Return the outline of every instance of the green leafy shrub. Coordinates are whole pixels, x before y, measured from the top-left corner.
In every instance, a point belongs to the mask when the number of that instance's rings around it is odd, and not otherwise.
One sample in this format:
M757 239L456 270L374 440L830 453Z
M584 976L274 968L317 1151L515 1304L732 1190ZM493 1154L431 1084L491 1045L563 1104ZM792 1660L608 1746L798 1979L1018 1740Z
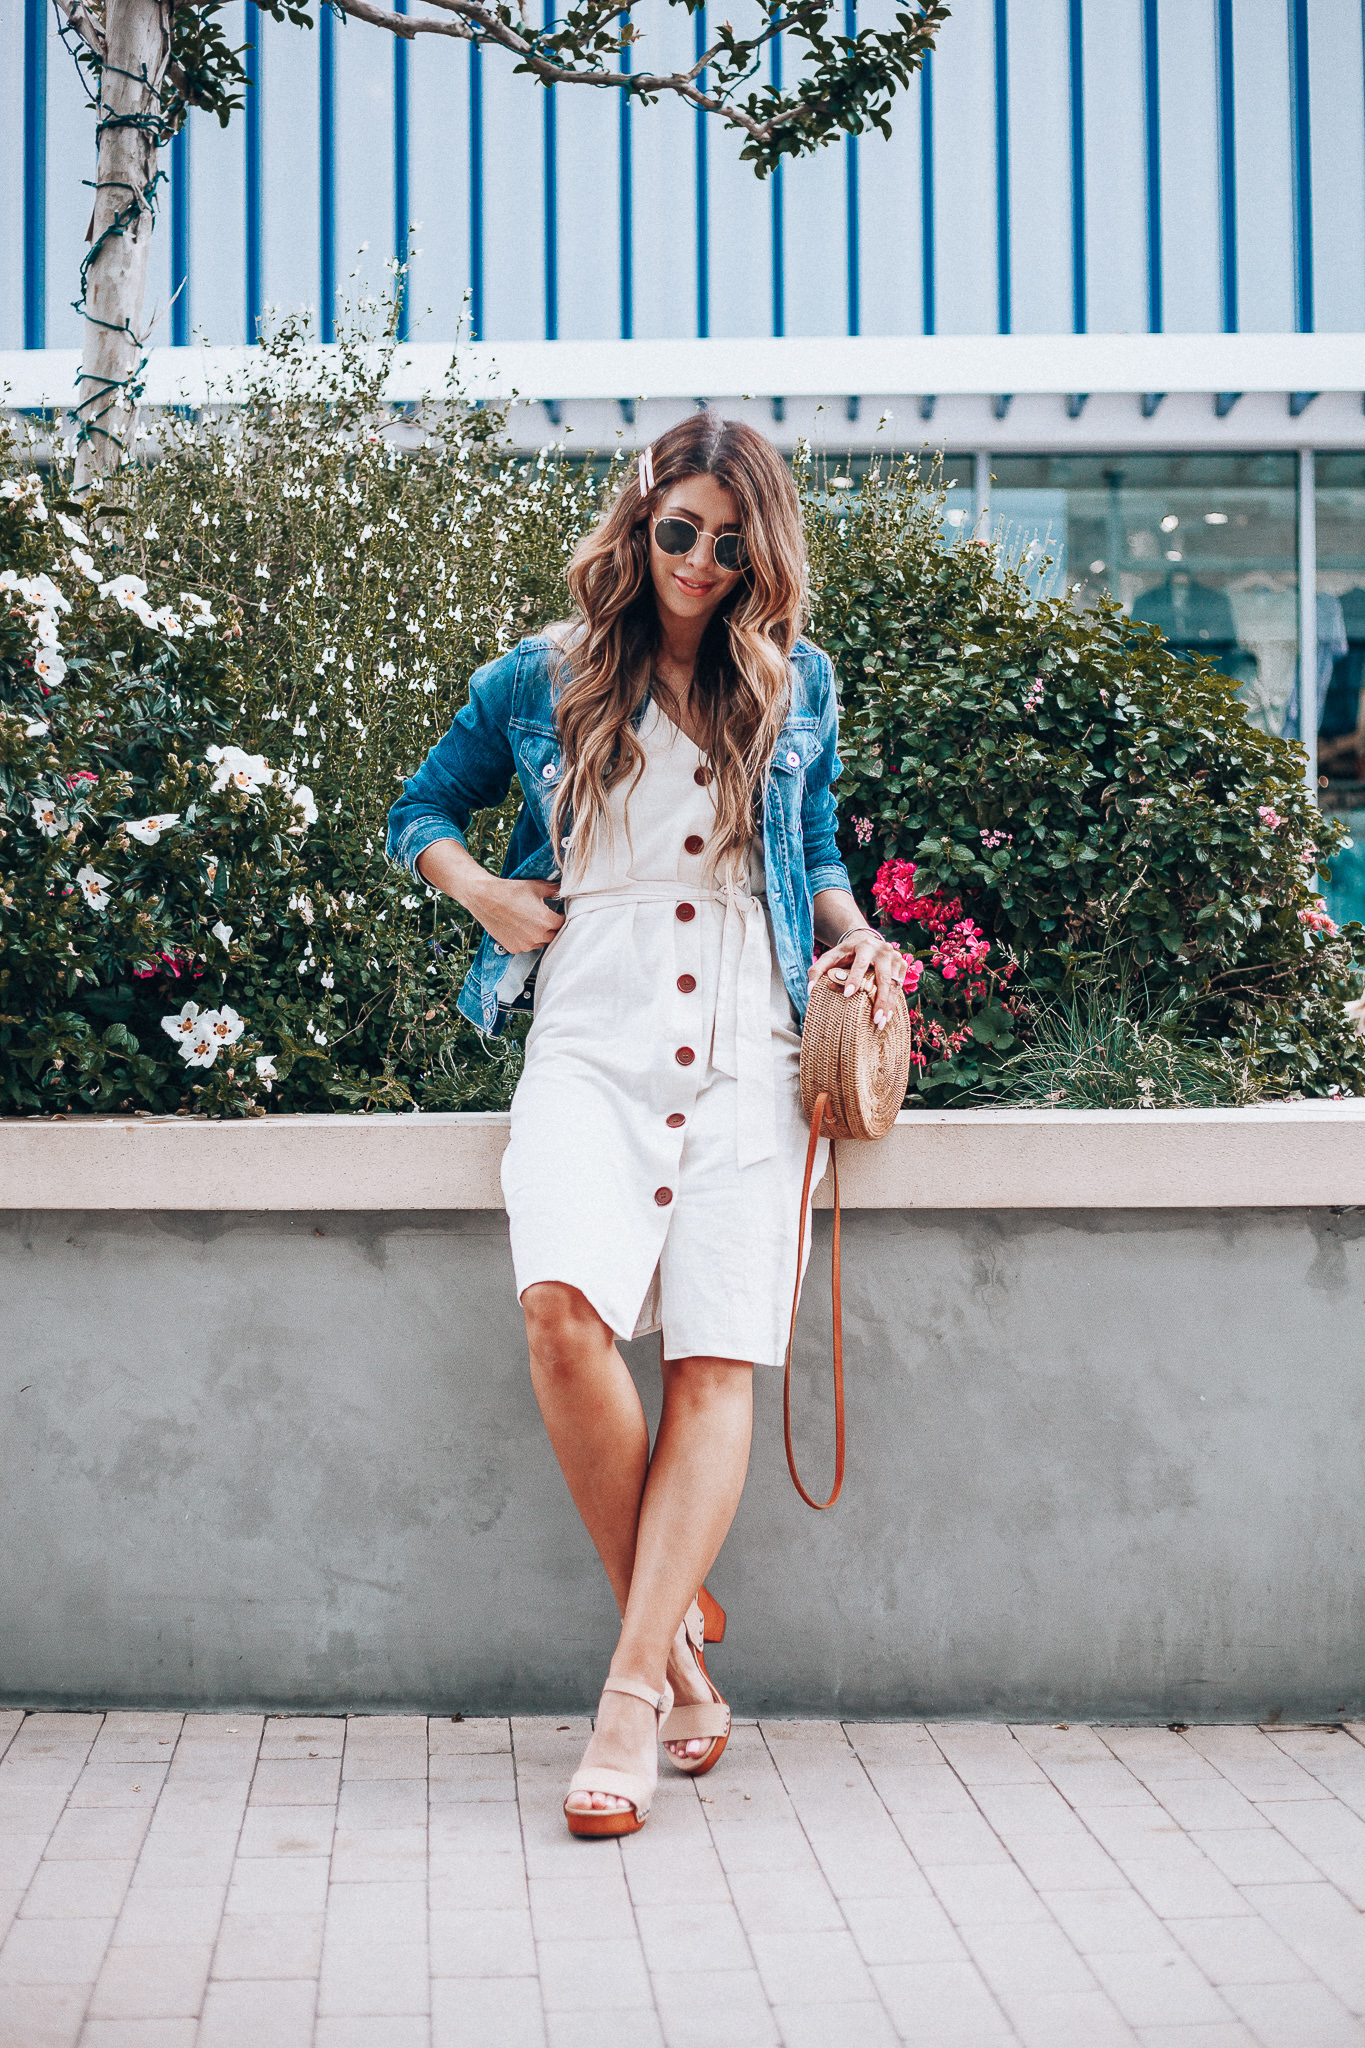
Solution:
M519 1043L487 1049L454 1008L477 934L457 908L396 870L384 858L385 819L393 795L464 701L471 671L564 607L563 562L600 501L598 473L577 463L514 461L500 437L501 416L464 404L455 390L420 421L397 420L381 396L392 347L353 333L321 380L300 327L287 325L264 351L248 402L199 423L161 420L158 460L125 470L74 543L26 476L12 447L3 463L15 492L0 523L0 568L85 593L60 623L66 678L43 706L51 730L41 746L23 736L43 685L31 668L32 637L16 609L0 654L5 750L0 1085L10 1110L145 1107L243 1113L270 1109L502 1107L517 1078ZM215 625L187 642L152 633L87 584L70 550L95 551L101 585L130 574L154 595L188 586L205 599ZM209 1070L188 1069L160 1021L189 999L247 1020L244 1035ZM282 781L217 792L207 747L228 745L278 771ZM82 927L75 871L85 858L109 876L109 909ZM477 820L470 850L498 866L516 803ZM32 795L52 793L80 834L45 838L25 821ZM286 783L309 784L317 814L303 841L282 829ZM153 848L120 836L129 808L178 816ZM74 810L64 779L95 761L99 778Z
M382 848L390 799L462 704L473 669L566 609L566 557L616 481L611 467L509 453L498 414L466 405L457 389L413 419L383 402L391 343L352 334L321 374L300 328L288 326L264 349L248 400L195 421L158 421L156 459L133 465L80 513L7 442L0 449L0 1099L8 1113L144 1108L232 1114L325 1108L503 1107L520 1069L517 1033L488 1048L454 1010L477 933L459 909L388 865ZM802 473L812 551L813 630L841 672L846 772L839 789L845 850L865 905L879 870L913 875L887 911L931 901L933 918L888 925L919 957L920 1100L941 1101L1001 1087L1003 1067L1076 1010L1096 976L1126 977L1133 1028L1177 1042L1224 1100L1275 1091L1365 1091L1365 1047L1342 1010L1359 991L1365 934L1322 925L1310 874L1341 838L1306 799L1294 749L1252 731L1219 678L1183 663L1112 609L1084 616L1036 598L991 549L945 541L938 500L905 468L843 494ZM497 867L518 800L474 821L471 850ZM1010 1067L1010 1090L1043 1085Z
M1365 931L1357 924L1336 932L1311 884L1345 834L1315 808L1303 784L1301 751L1246 724L1229 683L1204 664L1188 664L1111 602L1088 614L1036 596L1027 578L984 543L945 539L938 496L919 487L909 467L887 466L856 493L827 491L817 473L806 473L814 626L842 678L844 776L839 787L843 842L855 886L866 898L883 863L911 863L918 897L952 896L992 943L985 969L952 985L936 972L925 947L918 999L943 1053L923 1071L921 1099L941 1102L996 1083L1000 1067L1048 1014L1069 1014L1077 980L1124 973L1152 1016L1179 1015L1182 1043L1204 1048L1238 1078L1227 1093L1365 1091L1365 1043L1345 1013L1365 969ZM914 926L887 923L903 945Z

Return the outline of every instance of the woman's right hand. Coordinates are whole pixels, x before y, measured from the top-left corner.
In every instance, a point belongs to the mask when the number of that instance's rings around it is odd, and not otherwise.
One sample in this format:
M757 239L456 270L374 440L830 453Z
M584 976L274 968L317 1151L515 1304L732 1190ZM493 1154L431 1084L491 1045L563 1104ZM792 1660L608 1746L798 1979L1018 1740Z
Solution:
M564 923L563 915L550 908L548 899L556 897L561 884L555 881L531 880L511 880L489 877L487 887L479 889L480 900L468 906L491 937L510 954L514 955L543 948Z
M556 881L503 879L492 875L472 858L460 839L450 838L436 841L423 850L416 863L417 874L429 887L439 890L467 909L504 950L513 955L542 948L563 924L563 916L548 907L547 899L556 896L562 884Z

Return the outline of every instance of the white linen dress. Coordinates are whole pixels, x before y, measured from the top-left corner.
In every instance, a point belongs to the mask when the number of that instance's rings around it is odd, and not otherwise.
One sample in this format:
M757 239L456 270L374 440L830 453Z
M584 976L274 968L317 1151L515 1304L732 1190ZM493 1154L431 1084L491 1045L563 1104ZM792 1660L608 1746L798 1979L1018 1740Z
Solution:
M620 784L610 795L611 834L601 831L582 869L564 877L565 922L541 957L523 1075L515 1093L502 1175L518 1294L539 1281L577 1287L619 1338L662 1330L664 1359L709 1356L780 1366L784 1359L796 1265L800 1197L808 1132L799 1101L799 1026L772 947L760 840L754 840L746 882L707 885L702 868L716 813L702 752L651 702L638 729L647 765L628 799ZM823 1175L829 1147L821 1141L815 1179Z

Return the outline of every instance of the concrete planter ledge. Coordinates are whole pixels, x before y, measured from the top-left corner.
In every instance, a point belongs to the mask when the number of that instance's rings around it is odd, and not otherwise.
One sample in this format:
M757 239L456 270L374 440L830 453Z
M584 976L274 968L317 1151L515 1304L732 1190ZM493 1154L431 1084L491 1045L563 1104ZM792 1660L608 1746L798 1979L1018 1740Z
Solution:
M1217 1110L1055 1111L988 1109L902 1113L893 1132L879 1144L840 1147L841 1190L847 1207L867 1210L1195 1209L1365 1206L1365 1100L1318 1101ZM0 1208L9 1210L112 1210L218 1212L502 1210L499 1167L509 1128L506 1113L390 1115L284 1115L237 1122L147 1117L0 1120ZM817 1200L831 1203L828 1178Z
M842 1147L849 1478L836 1510L813 1517L790 1488L782 1452L781 1372L758 1369L752 1478L710 1583L731 1617L713 1668L739 1713L1046 1720L1365 1720L1365 1616L1360 1513L1365 1446L1365 1101L1215 1111L909 1113L881 1145ZM337 1115L230 1122L130 1118L0 1121L0 1703L513 1712L589 1709L612 1651L615 1609L534 1407L498 1178L506 1117ZM829 1217L819 1218L797 1336L796 1441L809 1484L827 1485L830 1461ZM623 1347L651 1419L659 1408L659 1343Z

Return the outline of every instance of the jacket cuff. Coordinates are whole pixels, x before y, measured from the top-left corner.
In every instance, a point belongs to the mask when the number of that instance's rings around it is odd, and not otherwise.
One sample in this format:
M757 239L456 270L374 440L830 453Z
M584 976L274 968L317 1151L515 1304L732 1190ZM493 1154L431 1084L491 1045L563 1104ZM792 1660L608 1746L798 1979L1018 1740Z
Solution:
M447 816L428 814L409 821L396 837L391 838L387 851L390 859L407 869L418 882L424 880L417 872L416 861L427 848L442 839L453 838L466 847L465 838L454 821Z
M807 869L807 881L812 897L820 890L836 888L852 893L850 877L844 863L836 860L817 864Z

